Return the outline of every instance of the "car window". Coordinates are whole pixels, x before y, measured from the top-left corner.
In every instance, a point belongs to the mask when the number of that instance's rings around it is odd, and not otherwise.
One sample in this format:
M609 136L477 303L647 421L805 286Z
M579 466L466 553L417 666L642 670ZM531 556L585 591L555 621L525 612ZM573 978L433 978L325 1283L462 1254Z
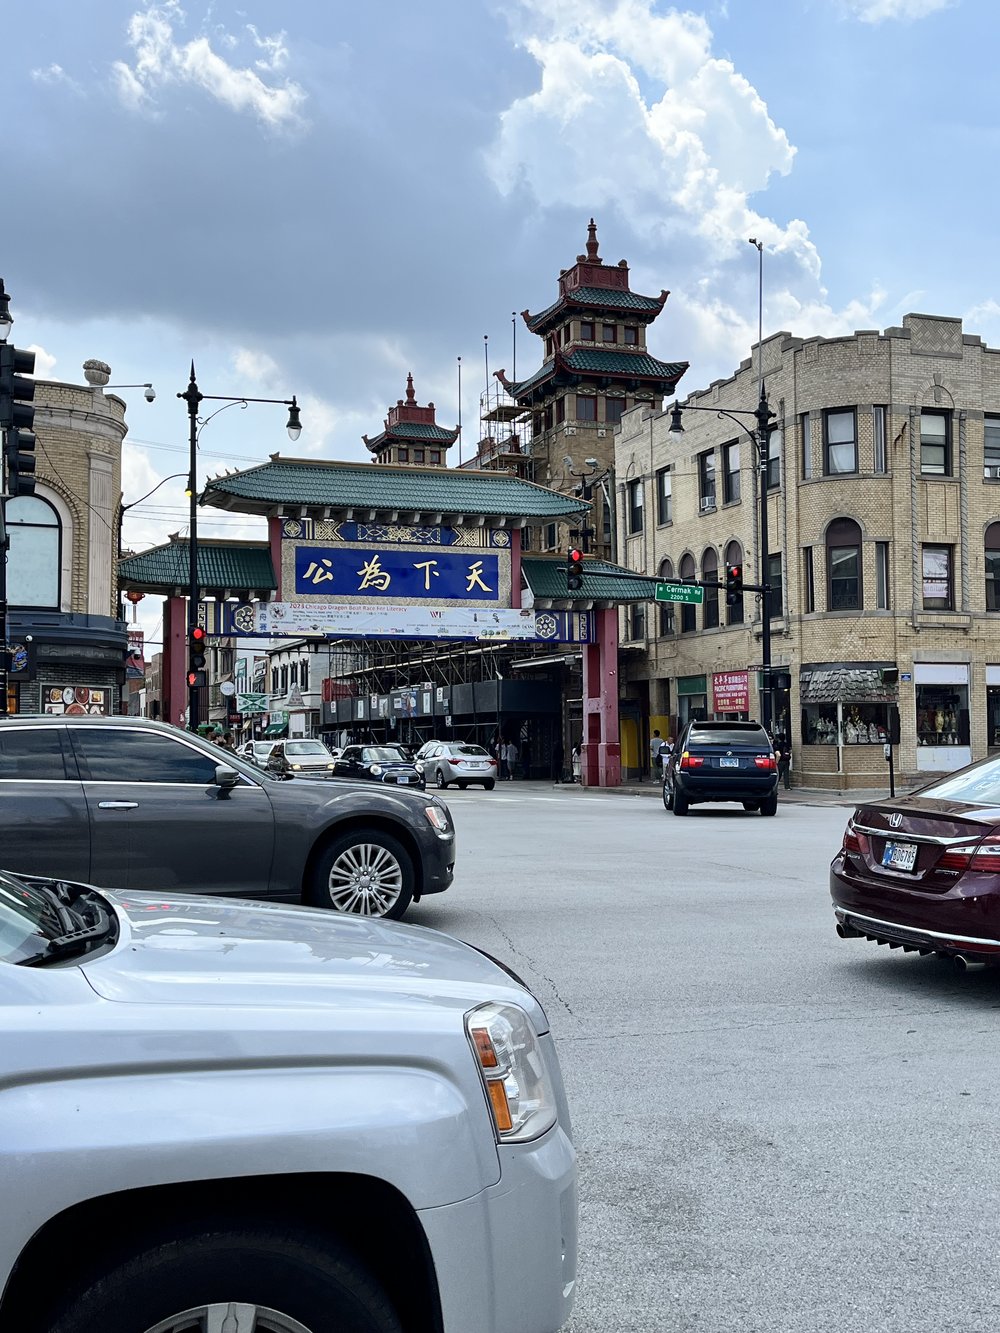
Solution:
M226 756L210 756L181 741L156 733L147 733L116 728L95 728L73 728L73 739L82 757L84 777L90 780L142 783L187 783L205 785L214 784L216 766L226 763Z
M357 747L346 747L343 751L340 757L344 760L353 760L357 758L359 752Z
M732 724L727 726L692 728L687 737L686 744L730 746L736 745L753 746L769 749L770 743L765 732L759 726Z
M300 741L298 742L289 742L285 747L285 753L289 755L320 755L324 756L328 753L320 741Z
M456 745L452 747L452 751L464 755L487 756L488 752L482 747L476 745L466 744L461 745Z
M0 779L37 780L65 780L66 774L59 731L56 727L31 729L0 729Z
M364 763L389 763L401 761L401 756L398 750L388 747L367 747L363 750L362 757Z
M922 797L987 805L1000 805L1000 760L994 759L945 778L919 790L918 794Z

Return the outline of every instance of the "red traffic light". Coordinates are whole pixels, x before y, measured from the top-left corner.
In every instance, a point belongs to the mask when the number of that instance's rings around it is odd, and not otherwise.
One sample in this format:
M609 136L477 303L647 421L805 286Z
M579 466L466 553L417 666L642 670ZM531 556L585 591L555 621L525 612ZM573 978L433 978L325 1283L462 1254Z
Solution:
M573 563L578 563L582 561L582 552L578 549L571 549L569 552L569 560Z
M207 633L204 627L199 625L192 627L189 631L189 638L192 645L201 645L206 641Z

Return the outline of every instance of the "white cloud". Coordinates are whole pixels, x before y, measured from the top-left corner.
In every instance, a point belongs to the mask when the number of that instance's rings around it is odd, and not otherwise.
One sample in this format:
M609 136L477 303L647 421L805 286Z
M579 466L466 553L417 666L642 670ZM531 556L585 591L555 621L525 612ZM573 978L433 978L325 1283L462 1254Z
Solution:
M956 0L839 0L843 7L851 14L863 22L875 24L890 20L910 21L920 19L953 6Z
M37 344L31 343L27 350L35 354L35 363L34 376L39 379L51 379L51 373L56 364L56 357Z
M258 350L241 347L236 350L232 357L233 368L242 378L247 379L256 384L271 382L278 374L278 367L271 355Z
M130 110L153 109L156 91L171 85L195 86L237 113L250 113L271 129L291 129L302 125L301 111L306 97L300 86L289 80L271 86L252 69L235 67L214 51L207 37L197 37L184 44L175 38L174 28L186 18L176 0L166 0L133 14L128 26L128 40L135 53L133 62L115 61L112 67L114 82L121 100ZM288 58L283 32L273 37L262 37L250 28L254 46L266 52L266 58L255 62L264 73L278 70Z
M44 68L36 68L31 70L31 77L34 82L49 85L59 85L67 88L78 95L85 95L84 90L81 85L71 78L59 64L53 63Z

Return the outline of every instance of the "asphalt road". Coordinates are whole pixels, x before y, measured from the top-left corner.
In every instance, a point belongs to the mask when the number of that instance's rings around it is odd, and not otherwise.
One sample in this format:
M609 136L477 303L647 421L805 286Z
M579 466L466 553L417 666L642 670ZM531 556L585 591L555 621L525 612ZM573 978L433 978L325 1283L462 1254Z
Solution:
M836 938L826 872L848 816L844 808L786 804L772 820L724 806L701 807L682 820L666 814L656 798L516 785L448 794L460 837L459 878L446 896L426 899L406 917L468 939L511 964L544 1002L558 1045L571 1103L581 1171L581 1266L576 1311L566 1333L654 1330L910 1333L926 1329L987 1330L996 1326L1000 1156L995 1149L1000 1086L1000 972L960 976L944 963Z

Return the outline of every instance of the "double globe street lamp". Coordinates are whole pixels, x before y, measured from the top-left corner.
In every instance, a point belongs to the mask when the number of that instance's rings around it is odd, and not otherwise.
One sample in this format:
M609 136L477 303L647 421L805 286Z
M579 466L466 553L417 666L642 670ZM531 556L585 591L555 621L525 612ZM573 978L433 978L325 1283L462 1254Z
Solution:
M197 509L199 497L197 486L197 448L200 431L215 415L229 407L238 405L244 408L250 403L280 404L289 408L286 430L291 441L297 441L301 433L300 410L295 396L287 400L237 396L203 395L197 385L194 362L192 360L188 388L183 392L178 392L176 396L186 402L189 419L189 442L190 452L187 494L190 502L189 525L189 578L188 641L192 656L187 674L188 696L188 726L193 731L198 730L200 690L207 682L203 655L204 627L200 625L198 617L199 590L198 561ZM218 401L224 405L203 420L198 413L202 401Z

